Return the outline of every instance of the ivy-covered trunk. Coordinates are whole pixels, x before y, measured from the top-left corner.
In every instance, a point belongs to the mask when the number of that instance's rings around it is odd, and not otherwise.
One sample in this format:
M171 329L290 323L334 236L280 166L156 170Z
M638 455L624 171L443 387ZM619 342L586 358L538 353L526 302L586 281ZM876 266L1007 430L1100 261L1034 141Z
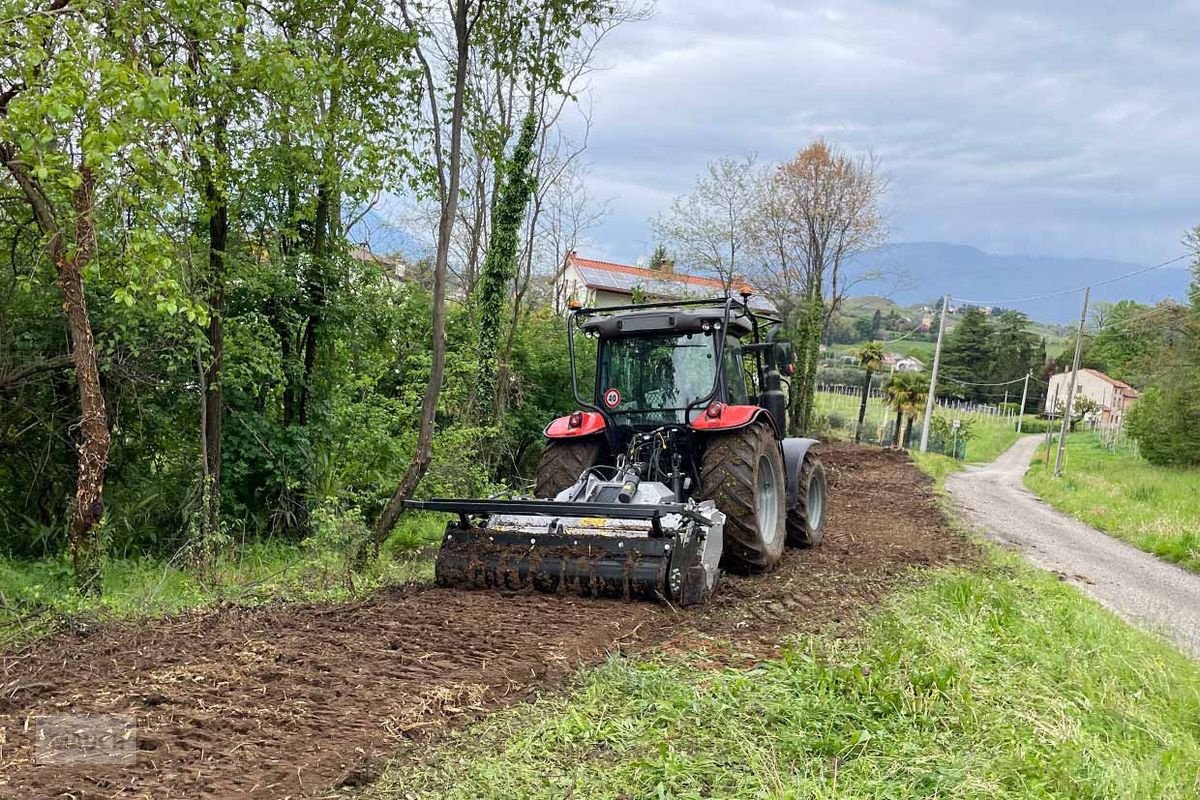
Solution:
M801 436L813 426L813 408L817 370L819 364L822 333L822 301L820 291L810 288L801 317L796 339L797 349L800 355L800 367L793 381L793 388L790 399L789 434L793 436Z
M520 241L521 227L530 198L536 188L529 170L538 129L536 116L531 112L525 116L519 138L505 169L503 183L499 190L499 199L494 211L492 230L477 292L479 335L476 397L478 419L485 424L493 422L496 416L497 398L498 353L503 311L507 293L515 275Z

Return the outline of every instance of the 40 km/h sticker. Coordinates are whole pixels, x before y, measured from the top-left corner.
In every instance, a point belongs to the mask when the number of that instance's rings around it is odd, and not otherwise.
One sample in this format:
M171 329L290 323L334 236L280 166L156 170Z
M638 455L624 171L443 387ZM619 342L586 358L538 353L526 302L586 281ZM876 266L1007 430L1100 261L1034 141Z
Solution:
M608 388L603 395L603 401L608 408L615 409L621 403L621 395L618 389L614 388Z

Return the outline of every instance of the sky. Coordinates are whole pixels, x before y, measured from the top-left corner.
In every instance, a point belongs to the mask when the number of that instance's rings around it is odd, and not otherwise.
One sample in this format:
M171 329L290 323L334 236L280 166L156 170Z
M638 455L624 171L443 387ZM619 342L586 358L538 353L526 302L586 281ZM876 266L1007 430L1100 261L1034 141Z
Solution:
M873 151L890 181L885 203L892 241L941 241L969 244L993 253L1105 258L1148 265L1180 254L1182 232L1200 220L1200 0L1124 2L1093 0L1003 2L772 2L768 0L659 0L653 18L619 27L602 45L590 91L583 101L591 110L588 187L595 197L611 201L612 214L590 234L589 254L631 263L654 246L649 219L667 209L673 196L686 192L711 158L756 154L760 161L781 162L818 136L855 154Z

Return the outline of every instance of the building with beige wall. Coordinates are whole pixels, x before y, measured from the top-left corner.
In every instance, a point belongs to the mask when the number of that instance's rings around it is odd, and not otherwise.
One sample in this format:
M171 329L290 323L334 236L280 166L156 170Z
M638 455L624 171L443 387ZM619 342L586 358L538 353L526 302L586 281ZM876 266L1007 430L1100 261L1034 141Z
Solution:
M1115 379L1098 370L1090 369L1080 369L1075 391L1076 397L1083 396L1093 401L1100 408L1095 421L1107 424L1121 424L1130 405L1140 395L1137 391L1124 382ZM1071 373L1068 371L1051 376L1046 397L1046 412L1055 416L1059 413L1058 406L1065 403L1068 392Z

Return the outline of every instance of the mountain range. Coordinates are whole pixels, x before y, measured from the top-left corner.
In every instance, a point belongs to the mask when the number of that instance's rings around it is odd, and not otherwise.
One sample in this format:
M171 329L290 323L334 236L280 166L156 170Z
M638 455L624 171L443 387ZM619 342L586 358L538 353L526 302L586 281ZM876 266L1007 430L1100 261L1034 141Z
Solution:
M882 295L900 304L932 303L940 295L949 293L958 303L976 301L982 305L993 305L1025 311L1035 321L1066 323L1079 318L1082 292L1071 292L1035 300L1023 299L1102 282L1150 266L1102 259L992 254L967 245L938 242L892 243L859 255L849 264L848 275L861 277L874 274L853 287L853 295ZM1184 261L1092 289L1091 302L1129 299L1151 304L1170 297L1185 302L1191 275Z

